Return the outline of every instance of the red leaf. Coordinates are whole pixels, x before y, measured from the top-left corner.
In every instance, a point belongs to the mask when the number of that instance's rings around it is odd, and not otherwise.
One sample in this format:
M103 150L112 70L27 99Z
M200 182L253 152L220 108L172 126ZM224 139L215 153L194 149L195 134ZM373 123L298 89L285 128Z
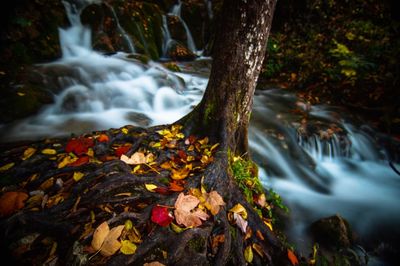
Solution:
M85 156L81 157L76 161L68 165L68 166L72 166L75 167L83 165L87 163L88 163L90 158L88 156Z
M174 193L170 191L169 190L169 189L165 187L158 187L154 189L154 192L164 195L168 195Z
M131 145L126 145L122 146L116 149L115 151L115 155L118 157L120 157L128 152L131 147Z
M67 153L72 152L79 156L80 155L82 155L86 153L90 147L93 147L94 145L93 139L90 138L80 137L76 139L71 139L67 144L65 150Z
M180 150L178 152L179 157L184 161L186 161L187 157L187 154L184 152L186 151Z
M156 223L161 226L167 226L172 222L173 218L166 207L156 206L154 206L152 210L151 219L152 222Z

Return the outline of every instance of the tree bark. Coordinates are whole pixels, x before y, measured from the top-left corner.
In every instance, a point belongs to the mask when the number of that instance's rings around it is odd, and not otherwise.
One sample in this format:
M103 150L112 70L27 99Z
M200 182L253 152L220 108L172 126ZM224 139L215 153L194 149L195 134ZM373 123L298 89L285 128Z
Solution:
M191 129L195 131L206 128L210 135L214 136L221 145L235 154L245 154L248 150L248 129L256 83L264 58L268 36L270 31L276 0L263 1L259 0L232 0L224 2L219 19L214 49L213 62L209 82L203 98L199 105L183 120L195 125Z

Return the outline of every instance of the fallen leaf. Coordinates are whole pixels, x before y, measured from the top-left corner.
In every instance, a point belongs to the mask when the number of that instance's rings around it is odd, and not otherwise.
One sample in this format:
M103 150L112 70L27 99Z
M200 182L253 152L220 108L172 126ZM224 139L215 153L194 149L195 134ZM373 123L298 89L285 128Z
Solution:
M62 168L78 160L78 157L75 157L67 156L65 157L64 157L62 161L58 164L58 168Z
M297 257L292 250L288 249L287 252L288 259L289 259L293 266L300 264L299 263Z
M156 223L161 226L167 226L172 222L173 218L173 216L171 215L166 207L156 206L154 206L152 210L151 219L152 222Z
M65 148L65 150L67 153L72 152L77 155L79 156L85 154L88 150L89 148L94 146L94 143L92 138L79 137L79 138L70 139Z
M137 248L137 246L135 244L128 240L125 240L121 241L121 246L120 250L123 254L127 255L131 255L135 253Z
M102 142L108 142L109 140L109 139L108 135L104 134L102 134L97 137L97 141Z
M152 184L145 184L145 188L149 191L151 192L155 192L155 189L158 187L156 185Z
M35 154L36 150L35 148L30 147L26 149L23 154L22 159L22 160L26 160L30 158L31 156Z
M165 266L165 265L157 261L152 261L154 262L144 263L143 266Z
M130 157L129 157L123 154L122 156L121 154L120 160L124 161L127 164L133 165L144 164L151 162L154 160L154 155L150 153L146 155L144 153L140 152L136 152Z
M172 169L171 174L171 178L175 180L180 180L186 178L190 172L190 169L186 167L176 170L174 169Z
M73 179L77 182L82 179L82 178L85 174L81 172L74 172L73 177Z
M53 155L57 154L56 150L52 149L44 149L40 152L43 154L48 155Z
M192 210L200 203L199 199L194 196L190 195L184 195L184 193L180 193L175 203L175 208L186 212L190 212Z
M6 171L12 168L15 164L16 163L13 162L9 163L0 167L0 172Z
M239 214L245 219L247 219L247 212L245 208L239 203L237 204L228 211Z
M91 245L96 251L100 250L101 247L107 235L109 234L110 230L107 222L104 222L98 226L95 230L91 244Z
M246 233L247 230L248 222L245 220L243 218L240 214L236 213L233 213L233 215L236 225L240 228L243 233Z
M213 236L211 239L211 249L214 251L216 251L216 249L220 244L224 243L225 239L225 238L224 234L218 234L220 235Z
M130 131L126 128L122 128L121 131L123 134L128 134L129 132Z
M259 256L263 258L264 256L264 251L261 245L257 244L258 243L253 243L252 246L252 248L256 251Z
M3 194L0 198L0 217L5 217L10 215L21 209L25 206L25 202L29 195L24 192L17 192L11 191L13 192L7 192Z
M90 160L89 156L84 156L77 159L78 160L71 162L73 163L68 164L68 166L76 167L81 166L89 162Z
M186 230L186 228L179 227L179 226L172 222L170 225L171 229L176 233L180 233Z
M101 245L100 253L104 256L110 256L116 253L121 247L121 243L117 240L120 236L124 227L124 225L120 225L111 229L110 231L104 240L102 247Z
M252 248L249 244L249 246L247 246L244 252L244 257L246 261L246 262L251 263L253 260L253 253Z
M169 185L169 190L172 191L176 192L180 192L184 190L184 187L176 183L175 179L174 181L170 182Z
M121 157L122 155L127 153L130 150L131 146L132 145L126 145L122 146L118 148L115 150L115 154L117 157Z
M205 205L207 209L209 209L212 215L216 215L219 211L221 206L225 205L225 203L222 198L217 191L212 191L206 195L206 203Z
M200 200L194 196L190 195L185 195L182 193L180 193L175 203L175 210L174 212L177 223L183 225L187 227L196 227L201 225L203 220L207 220L208 216L205 212L199 209L194 210L200 202Z
M261 194L256 196L255 203L259 205L260 207L264 207L266 204L266 197L264 193Z

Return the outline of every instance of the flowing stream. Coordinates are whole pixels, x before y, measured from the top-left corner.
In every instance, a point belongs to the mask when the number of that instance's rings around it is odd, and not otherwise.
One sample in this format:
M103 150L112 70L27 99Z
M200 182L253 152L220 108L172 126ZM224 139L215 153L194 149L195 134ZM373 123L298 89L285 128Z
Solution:
M260 175L263 185L278 192L291 210L290 240L306 252L311 244L304 233L307 226L314 220L338 213L347 219L358 234L365 239L377 237L384 241L386 234L399 236L400 212L400 177L388 165L389 160L394 160L394 166L400 169L399 160L387 152L378 141L385 138L366 126L359 126L341 110L326 106L310 106L299 100L291 93L283 90L269 89L256 91L250 133L250 145L253 159L260 165ZM91 49L89 29L83 27L79 20L79 12L68 6L66 10L72 26L66 29L60 29L60 38L63 56L55 62L35 66L43 73L49 73L57 68L57 82L52 83L50 90L54 91L54 103L43 108L38 115L1 127L1 138L3 142L61 136L119 127L129 124L141 126L149 126L174 122L187 113L199 102L207 85L210 62L210 58L201 58L193 62L180 63L182 73L172 73L156 61L145 65L121 52L111 56L101 55Z

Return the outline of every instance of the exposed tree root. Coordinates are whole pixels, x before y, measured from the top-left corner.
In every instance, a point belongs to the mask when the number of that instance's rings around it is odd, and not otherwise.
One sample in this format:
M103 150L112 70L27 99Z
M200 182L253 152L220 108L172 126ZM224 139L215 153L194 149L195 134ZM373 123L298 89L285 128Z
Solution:
M147 262L157 261L167 265L247 265L244 250L250 246L253 251L252 263L256 265L288 265L286 250L247 201L230 173L227 152L221 150L215 153L213 162L199 163L203 147L187 154L196 154L196 160L191 163L198 166L181 184L184 194L188 193L189 189L204 186L209 191L217 191L223 198L226 204L216 215L211 215L201 226L187 229L179 233L175 232L169 227L161 227L150 220L152 208L157 205L173 207L179 192L166 189L160 192L150 192L144 186L151 183L159 187L166 187L165 180L172 182L170 170L158 167L172 158L183 167L184 162L178 162L177 155L188 146L184 138L177 143L174 139L170 140L175 146L171 148L160 149L151 147L151 143L160 142L160 135L156 131L170 128L166 126L147 130L130 128L128 133L121 133L121 130L111 130L107 132L95 132L91 137L107 134L111 137L108 143L95 141L93 160L80 166L68 166L57 168L57 163L61 162L61 155L48 156L38 153L25 161L20 159L24 151L30 146L16 147L5 151L1 158L1 163L17 162L13 168L5 172L5 176L16 179L15 183L3 187L2 191L20 191L31 192L25 207L12 215L1 219L2 250L7 250L9 257L14 259L18 263L33 265L54 262L58 265L104 264L113 265L140 265ZM105 220L112 227L124 224L128 219L141 234L136 253L129 255L119 253L106 258L90 249L94 229ZM131 155L137 151L151 151L156 157L154 164L141 166L145 171L134 173L133 167L117 158L109 158L102 161L96 160L101 157L111 156L114 151L113 145L122 145L126 143L132 143L127 154ZM228 210L239 203L246 208L249 231L245 234L230 220ZM58 154L63 154L66 141L51 141L33 144L37 151L47 148L55 148ZM75 172L86 173L80 181L72 180ZM34 201L32 191L43 191L39 201ZM217 235L221 235L222 242L214 241Z

